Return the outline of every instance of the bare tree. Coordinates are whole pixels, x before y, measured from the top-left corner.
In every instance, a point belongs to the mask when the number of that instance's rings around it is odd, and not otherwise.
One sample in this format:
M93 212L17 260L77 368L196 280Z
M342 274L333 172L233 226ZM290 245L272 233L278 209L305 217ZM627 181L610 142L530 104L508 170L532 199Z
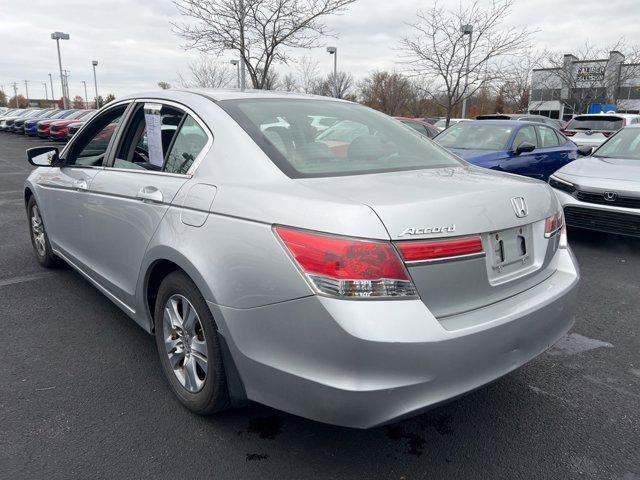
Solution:
M403 112L412 94L412 85L409 79L403 75L396 72L378 71L372 73L361 82L360 87L360 98L362 103L390 115L398 115Z
M343 99L349 95L354 85L354 80L351 74L343 71L339 71L334 75L333 73L329 74L325 82L330 93L324 95L326 96L335 96L336 98Z
M300 59L298 71L298 75L300 87L303 93L314 93L318 88L318 84L320 80L319 67L319 62L309 57L304 56Z
M158 87L163 90L166 90L171 88L171 86L168 82L164 81L161 81L157 83Z
M493 0L485 10L477 0L470 5L459 6L457 10L447 10L436 3L428 10L420 10L417 14L417 21L411 25L412 33L401 40L401 49L405 55L405 62L412 73L423 77L432 83L431 97L445 108L448 122L454 109L465 98L471 97L484 83L495 76L495 61L505 55L518 53L530 45L531 33L524 28L510 27L503 27L502 22L509 13L514 0ZM461 25L472 25L473 33L471 41L461 31Z
M291 92L297 92L299 89L297 79L293 73L288 73L283 79L280 85L280 89L284 91Z
M219 54L225 51L236 51L246 67L254 88L265 88L269 73L274 62L288 63L287 48L309 48L320 46L322 38L330 34L321 19L328 15L340 13L355 0L173 0L180 14L194 20L196 23L174 23L173 28L187 41L186 48L194 48L206 53L211 52Z
M631 46L622 38L609 46L597 47L587 42L573 54L564 54L553 52L546 52L540 63L543 68L536 71L536 82L531 104L533 109L544 101L555 100L562 102L576 113L584 113L593 102L616 103L619 97L625 97L620 90L640 76L640 47L636 45Z
M216 60L206 56L202 56L196 61L189 63L188 67L191 79L186 79L178 72L178 79L182 87L189 88L197 87L204 88L221 88L228 87L234 84L235 78L235 74L233 70L226 65L220 63Z
M496 70L495 85L498 91L497 105L502 107L499 113L504 113L505 109L519 113L523 113L527 111L529 105L530 97L532 74L533 69L540 66L547 52L532 49L521 56L507 57Z

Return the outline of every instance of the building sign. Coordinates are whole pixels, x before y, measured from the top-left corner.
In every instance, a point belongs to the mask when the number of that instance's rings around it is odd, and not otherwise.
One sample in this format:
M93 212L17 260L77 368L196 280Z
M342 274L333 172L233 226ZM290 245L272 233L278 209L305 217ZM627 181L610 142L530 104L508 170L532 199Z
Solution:
M577 82L585 82L604 81L605 75L605 66L579 66L577 72Z

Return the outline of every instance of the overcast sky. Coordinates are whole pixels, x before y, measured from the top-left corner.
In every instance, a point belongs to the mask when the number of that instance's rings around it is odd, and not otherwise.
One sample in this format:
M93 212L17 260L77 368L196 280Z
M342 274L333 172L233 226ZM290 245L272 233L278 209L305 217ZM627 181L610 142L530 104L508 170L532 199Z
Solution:
M178 18L176 9L170 0L1 0L0 5L0 86L11 95L10 83L19 81L19 93L24 94L24 80L28 80L30 96L44 98L44 83L53 74L56 97L61 96L55 42L49 38L52 31L70 32L71 40L61 42L63 66L70 71L70 94L84 96L82 80L88 81L90 99L93 87L91 60L98 60L98 84L100 94L113 93L117 95L156 88L157 81L173 81L197 55L180 47L181 39L171 31L170 22ZM539 30L535 37L539 46L570 53L588 39L591 43L606 45L623 36L631 43L640 44L640 10L634 0L517 0L508 23L527 26L532 30ZM396 62L398 40L407 29L405 22L412 22L418 9L430 5L430 0L359 0L342 15L327 18L326 24L337 34L337 39L328 39L327 43L338 46L339 69L351 72L357 79L376 69L403 69ZM292 51L294 57L311 56L318 59L323 73L328 73L332 67L332 60L322 47L311 51L303 50ZM282 73L288 69L276 66ZM232 59L231 52L224 60Z

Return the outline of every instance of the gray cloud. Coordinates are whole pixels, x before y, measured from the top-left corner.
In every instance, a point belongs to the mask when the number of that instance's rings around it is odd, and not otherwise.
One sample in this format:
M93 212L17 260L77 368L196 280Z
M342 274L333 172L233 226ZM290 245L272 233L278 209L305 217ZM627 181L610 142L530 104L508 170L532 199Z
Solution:
M117 95L142 90L154 89L159 80L173 81L197 54L180 48L181 39L171 32L170 21L178 19L176 9L170 0L104 0L88 2L84 0L3 2L0 20L0 83L7 91L11 82L18 80L20 93L24 93L23 79L30 80L30 96L44 97L42 82L48 80L48 73L54 74L56 95L60 95L55 42L49 38L51 32L57 30L70 32L72 39L62 43L63 63L71 72L70 83L71 96L83 95L81 80L92 82L91 59L97 59L100 94L112 92ZM510 24L526 25L533 30L539 30L535 37L538 45L564 52L575 50L588 39L595 44L609 44L624 35L630 43L639 43L640 8L634 8L636 0L571 0L519 0L509 20ZM340 68L352 72L358 79L374 69L402 68L397 50L398 40L407 30L406 22L414 21L417 9L430 6L425 0L384 1L380 0L359 0L345 14L327 19L327 25L337 34L337 38L329 38L326 43L338 46ZM293 58L308 55L318 60L324 74L332 69L332 58L321 48L310 51L291 51ZM276 66L284 73L294 67ZM450 0L441 4L459 4Z

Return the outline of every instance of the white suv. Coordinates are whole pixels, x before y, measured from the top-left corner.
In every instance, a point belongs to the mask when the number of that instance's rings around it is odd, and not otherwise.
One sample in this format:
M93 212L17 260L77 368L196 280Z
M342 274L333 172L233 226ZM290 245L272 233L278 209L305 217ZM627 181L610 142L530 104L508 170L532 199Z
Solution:
M563 131L563 133L579 146L587 146L595 148L599 147L604 141L620 129L629 125L640 123L640 115L636 114L602 114L591 114L579 115L570 120Z

